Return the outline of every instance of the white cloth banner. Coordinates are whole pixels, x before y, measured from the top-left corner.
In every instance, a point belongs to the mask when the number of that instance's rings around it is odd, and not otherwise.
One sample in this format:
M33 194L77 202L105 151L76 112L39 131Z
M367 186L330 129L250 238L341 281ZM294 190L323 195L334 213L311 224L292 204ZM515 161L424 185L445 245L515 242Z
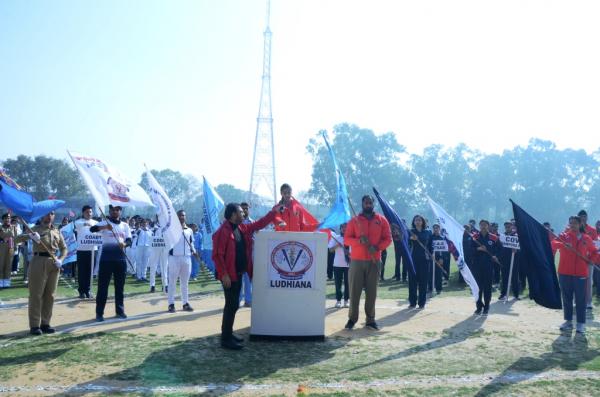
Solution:
M97 205L104 207L111 204L117 206L134 206L138 207L153 206L152 201L140 186L132 182L115 169L109 166L104 162L97 158L86 156L73 152L68 152L73 162L91 193Z
M447 238L452 241L458 252L459 256L457 263L459 269L465 281L469 286L471 290L474 299L478 301L479 288L467 264L464 259L464 248L462 242L464 231L464 227L453 218L440 206L429 197L428 200L433 212L437 218L442 229L446 229L447 233Z
M301 242L297 241L291 241L271 240L268 242L269 252L269 271L268 286L272 288L301 289L313 289L315 286L316 261L315 257L316 251L316 241L310 241Z
M146 175L149 185L148 193L157 211L160 233L164 239L167 249L171 249L179 240L183 233L182 227L172 203L168 196L149 170L147 168Z

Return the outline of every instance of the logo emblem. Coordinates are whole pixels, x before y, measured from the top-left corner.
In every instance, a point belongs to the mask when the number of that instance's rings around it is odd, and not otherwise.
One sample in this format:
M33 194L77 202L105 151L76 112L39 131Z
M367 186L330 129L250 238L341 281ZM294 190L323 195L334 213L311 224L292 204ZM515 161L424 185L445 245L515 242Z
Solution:
M283 280L296 280L301 279L308 270L313 266L314 260L313 254L309 247L302 243L295 241L287 241L276 246L273 250L271 256L271 264Z

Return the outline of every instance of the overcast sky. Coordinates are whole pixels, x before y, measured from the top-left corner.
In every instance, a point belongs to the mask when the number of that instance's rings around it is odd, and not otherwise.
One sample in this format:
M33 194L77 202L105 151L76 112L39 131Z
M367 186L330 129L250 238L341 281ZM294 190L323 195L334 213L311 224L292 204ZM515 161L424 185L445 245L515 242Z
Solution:
M537 137L554 141L560 147L583 148L590 152L600 148L600 1L501 1L425 1L273 0L271 5L272 55L272 95L278 184L289 181L297 191L309 188L312 163L305 149L310 137L341 122L351 122L379 133L393 131L410 152L417 153L432 143L453 145L460 141L485 152L499 152ZM213 184L226 183L248 189L260 90L265 4L264 0L164 1L31 1L5 0L0 3L0 129L2 144L0 159L41 154L67 158L66 149L97 156L137 181L145 163L153 169L170 168L200 177L204 174Z

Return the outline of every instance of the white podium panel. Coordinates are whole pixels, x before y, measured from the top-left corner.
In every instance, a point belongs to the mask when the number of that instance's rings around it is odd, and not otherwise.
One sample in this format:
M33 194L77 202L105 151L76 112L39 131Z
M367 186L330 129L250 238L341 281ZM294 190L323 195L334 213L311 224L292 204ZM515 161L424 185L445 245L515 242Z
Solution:
M327 235L322 233L260 231L255 236L250 339L324 339L325 322L326 277L327 257Z

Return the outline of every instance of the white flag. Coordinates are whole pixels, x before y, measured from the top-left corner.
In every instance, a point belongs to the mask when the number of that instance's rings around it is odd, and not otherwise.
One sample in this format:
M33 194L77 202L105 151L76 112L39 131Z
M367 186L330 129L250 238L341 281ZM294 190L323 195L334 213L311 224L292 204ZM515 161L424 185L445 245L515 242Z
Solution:
M175 210L171 201L163 189L149 170L146 167L146 174L149 185L148 193L156 208L160 227L167 249L171 249L179 240L184 232Z
M104 207L110 204L117 206L134 206L138 207L153 206L153 203L146 193L139 185L132 183L118 171L108 165L100 159L75 153L68 152L72 160L95 200L97 205Z
M467 264L464 259L464 248L462 243L464 232L464 227L453 218L440 206L429 197L428 200L433 212L438 219L441 228L446 229L448 239L453 242L458 252L459 257L457 263L459 269L465 281L470 287L474 299L478 301L479 288Z

